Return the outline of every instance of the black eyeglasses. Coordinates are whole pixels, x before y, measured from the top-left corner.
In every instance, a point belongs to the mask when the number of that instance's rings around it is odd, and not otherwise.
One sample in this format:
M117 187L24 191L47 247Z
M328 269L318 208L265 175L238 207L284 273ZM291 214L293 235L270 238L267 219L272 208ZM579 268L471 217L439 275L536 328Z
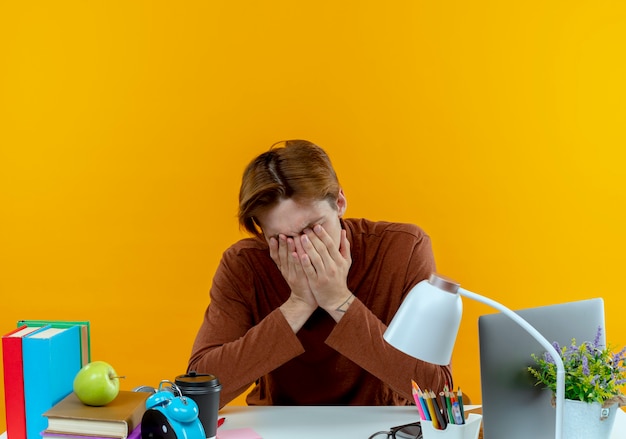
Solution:
M372 435L367 439L372 439L385 437L388 439L422 439L422 434L420 421L417 422L393 427L388 431L380 431Z

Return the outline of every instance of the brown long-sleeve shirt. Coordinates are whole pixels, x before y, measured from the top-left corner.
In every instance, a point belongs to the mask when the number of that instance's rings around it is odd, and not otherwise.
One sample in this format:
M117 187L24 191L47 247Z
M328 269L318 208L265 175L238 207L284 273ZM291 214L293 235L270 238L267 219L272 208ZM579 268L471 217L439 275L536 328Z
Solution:
M246 390L253 382L257 384L247 397L248 404L295 405L400 405L412 402L411 378L423 388L439 390L446 384L453 386L450 367L430 364L413 358L393 348L383 340L383 333L406 295L412 287L436 270L429 237L416 225L370 221L362 219L346 219L341 222L347 231L353 261L348 276L348 287L356 297L346 313L338 323L319 307L298 333L294 333L279 309L290 295L290 289L270 256L267 244L259 239L243 239L226 250L213 279L209 305L194 344L189 362L189 370L217 375L222 385L220 406L224 405Z

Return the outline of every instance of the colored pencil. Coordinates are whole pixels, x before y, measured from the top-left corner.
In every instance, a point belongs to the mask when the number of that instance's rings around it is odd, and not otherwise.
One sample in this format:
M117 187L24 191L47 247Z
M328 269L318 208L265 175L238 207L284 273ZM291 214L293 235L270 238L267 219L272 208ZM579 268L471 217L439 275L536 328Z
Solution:
M460 410L463 420L465 420L464 408L463 403L463 395L460 387L459 387L457 392L457 396Z
M438 417L437 417L435 408L434 407L432 398L431 398L426 392L424 397L429 410L430 415L433 427L437 429L439 429Z
M433 391L430 391L430 396L433 402L434 407L435 411L435 415L437 416L437 420L439 424L439 429L445 429L447 425L447 424L443 416L443 412L442 412L438 402L437 403L437 398Z
M424 408L422 405L422 401L420 400L419 389L416 382L412 379L412 395L413 397L419 413L422 420L426 420L426 416L424 412Z

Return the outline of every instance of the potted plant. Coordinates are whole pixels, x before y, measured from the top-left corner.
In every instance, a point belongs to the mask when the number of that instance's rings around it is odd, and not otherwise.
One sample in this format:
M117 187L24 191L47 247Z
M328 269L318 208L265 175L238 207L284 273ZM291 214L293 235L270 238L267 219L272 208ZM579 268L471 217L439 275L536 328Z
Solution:
M609 436L617 408L626 404L626 397L622 392L626 379L626 347L615 354L610 346L605 346L600 342L603 328L599 327L593 342L583 342L578 346L573 338L570 345L561 347L556 342L552 344L560 355L565 368L565 398L563 431L567 434L563 437L589 437L600 438ZM536 383L556 392L556 365L550 354L546 352L542 356L532 355L536 365L528 368L529 372L535 377ZM581 413L591 413L586 415Z

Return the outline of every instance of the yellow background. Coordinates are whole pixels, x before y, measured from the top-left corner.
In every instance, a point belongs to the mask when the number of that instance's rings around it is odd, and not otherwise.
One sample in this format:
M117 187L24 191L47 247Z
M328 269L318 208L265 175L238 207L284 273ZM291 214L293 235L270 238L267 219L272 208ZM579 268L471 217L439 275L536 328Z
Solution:
M623 319L625 224L626 10L622 1L340 1L297 2L163 1L63 1L4 2L0 3L0 289L2 298L0 332L7 333L23 318L83 319L92 321L93 358L109 361L125 378L123 389L173 378L185 371L190 348L207 303L211 278L224 248L242 236L235 221L240 174L248 160L282 138L306 138L328 149L349 199L348 216L419 223L431 235L440 272L514 309L600 296L605 299L608 338L619 348L626 343ZM494 310L468 301L454 358L456 383L480 402L477 316Z

